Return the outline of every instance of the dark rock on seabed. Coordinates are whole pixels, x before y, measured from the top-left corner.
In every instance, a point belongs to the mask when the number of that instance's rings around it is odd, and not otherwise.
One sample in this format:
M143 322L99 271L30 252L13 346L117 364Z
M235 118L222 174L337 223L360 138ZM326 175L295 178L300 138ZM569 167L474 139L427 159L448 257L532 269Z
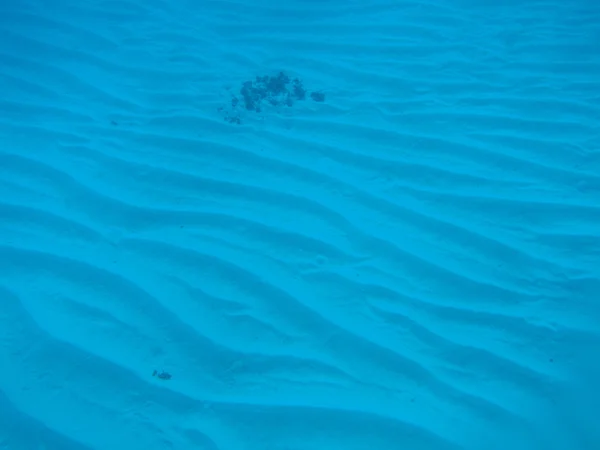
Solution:
M307 91L304 87L302 81L298 78L291 78L283 72L279 72L279 74L272 76L268 75L260 76L256 76L254 80L243 82L238 95L232 95L230 106L219 108L219 110L225 113L225 120L231 123L237 124L241 124L241 119L240 114L242 109L249 112L259 113L263 111L265 107L292 107L298 101L303 101L307 99ZM310 92L310 98L316 102L325 102L325 94L318 91Z

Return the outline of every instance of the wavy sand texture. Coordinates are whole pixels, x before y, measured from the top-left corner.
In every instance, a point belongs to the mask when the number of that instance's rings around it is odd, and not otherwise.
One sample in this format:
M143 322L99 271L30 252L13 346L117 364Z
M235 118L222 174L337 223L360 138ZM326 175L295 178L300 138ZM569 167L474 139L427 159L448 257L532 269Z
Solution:
M502 2L497 8L466 1L230 1L11 1L0 5L0 447L9 449L246 450L380 449L569 450L600 448L597 420L600 335L600 10L590 2ZM326 94L326 102L299 102L292 107L242 112L242 124L227 123L219 111L246 79L283 70ZM151 376L154 369L172 373L170 381Z

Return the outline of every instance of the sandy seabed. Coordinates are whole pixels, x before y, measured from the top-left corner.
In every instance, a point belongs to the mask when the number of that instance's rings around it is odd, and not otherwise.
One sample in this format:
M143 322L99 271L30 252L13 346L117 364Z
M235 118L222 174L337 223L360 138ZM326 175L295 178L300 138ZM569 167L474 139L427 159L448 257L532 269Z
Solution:
M599 448L600 366L600 7L591 2L501 2L501 7L468 1L149 1L8 1L0 5L0 448L10 450L339 450L586 450ZM243 83L283 72L324 97L272 105L267 97L252 111L239 97ZM153 376L154 370L172 375L168 380Z

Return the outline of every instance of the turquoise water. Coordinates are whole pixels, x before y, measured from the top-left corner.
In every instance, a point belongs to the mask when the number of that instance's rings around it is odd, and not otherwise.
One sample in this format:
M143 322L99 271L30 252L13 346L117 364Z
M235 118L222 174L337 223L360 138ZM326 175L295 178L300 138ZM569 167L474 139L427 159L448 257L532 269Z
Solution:
M19 450L192 450L446 450L591 450L600 448L597 414L600 402L600 7L593 2L504 2L499 6L473 1L226 1L174 2L15 0L0 4L0 449Z

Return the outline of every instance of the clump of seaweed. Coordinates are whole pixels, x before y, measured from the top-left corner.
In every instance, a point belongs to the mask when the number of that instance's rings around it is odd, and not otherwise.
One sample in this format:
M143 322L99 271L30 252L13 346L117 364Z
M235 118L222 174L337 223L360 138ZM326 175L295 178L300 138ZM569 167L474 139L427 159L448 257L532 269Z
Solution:
M292 79L282 71L278 75L272 76L268 75L260 76L256 76L254 80L247 81L243 83L239 91L239 96L233 95L231 101L231 105L228 112L225 115L225 120L231 123L241 124L240 111L241 107L247 111L258 113L262 112L265 106L278 107L292 107L296 101L304 101L307 97L307 92L299 78ZM310 97L313 101L322 102L325 100L325 94L318 92L311 92Z

